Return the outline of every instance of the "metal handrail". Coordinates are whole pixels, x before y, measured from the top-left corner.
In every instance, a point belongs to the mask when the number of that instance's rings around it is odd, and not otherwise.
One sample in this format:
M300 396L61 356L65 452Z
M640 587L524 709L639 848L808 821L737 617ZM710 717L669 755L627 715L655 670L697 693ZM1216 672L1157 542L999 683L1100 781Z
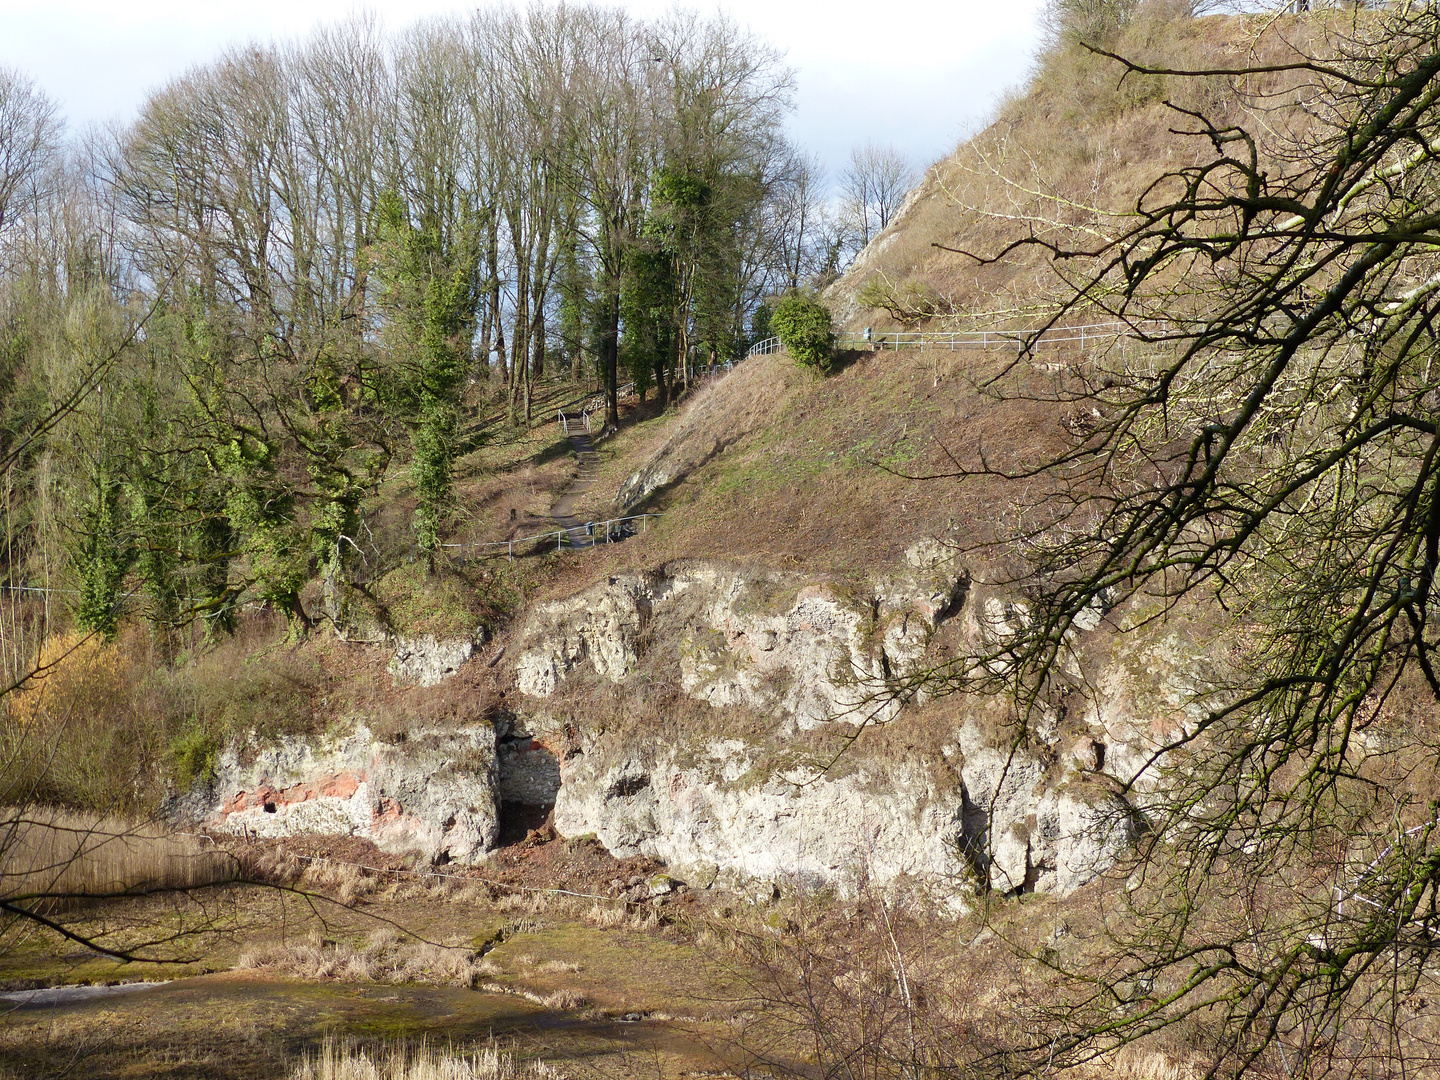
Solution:
M516 544L523 545L529 542L555 540L557 552L567 546L577 549L613 542L614 526L634 521L642 521L641 532L648 531L648 519L664 516L657 513L644 514L589 522L575 528L585 528L591 542L587 544L573 543L573 529L561 529L503 541L445 543L438 546L442 549L459 549L462 564L471 553L482 556L504 554L513 560ZM604 539L597 539L597 528L604 526ZM506 549L503 553L494 549Z
M836 346L843 349L899 350L903 348L939 348L953 350L968 348L1014 347L1019 352L1026 347L1077 342L1083 347L1087 343L1118 338L1134 330L1134 325L1117 321L1054 327L1044 330L985 329L972 331L896 331L869 335L850 331L838 333L835 339ZM751 346L747 356L763 355L779 351L782 346L778 337L769 337Z

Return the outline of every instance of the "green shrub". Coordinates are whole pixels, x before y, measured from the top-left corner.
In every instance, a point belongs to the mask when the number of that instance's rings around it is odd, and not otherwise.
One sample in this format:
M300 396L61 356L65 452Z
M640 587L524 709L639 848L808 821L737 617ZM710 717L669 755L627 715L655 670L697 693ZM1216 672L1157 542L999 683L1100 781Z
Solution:
M178 789L183 792L188 791L199 784L213 781L217 773L221 741L215 733L197 719L193 719L173 740L170 747L173 775Z
M835 341L831 312L814 294L796 291L786 295L775 307L770 323L786 351L799 363L809 366L828 367Z

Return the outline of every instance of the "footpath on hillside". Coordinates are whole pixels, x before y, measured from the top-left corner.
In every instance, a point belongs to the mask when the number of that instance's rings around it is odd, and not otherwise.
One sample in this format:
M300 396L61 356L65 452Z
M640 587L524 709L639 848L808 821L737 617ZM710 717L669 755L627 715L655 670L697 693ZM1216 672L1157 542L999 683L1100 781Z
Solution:
M594 543L593 526L578 520L573 514L574 507L579 499L588 492L596 481L595 476L599 462L599 456L595 449L589 432L581 430L577 426L576 430L567 432L568 441L579 462L579 470L569 486L551 507L550 516L560 530L567 534L569 546L584 547Z

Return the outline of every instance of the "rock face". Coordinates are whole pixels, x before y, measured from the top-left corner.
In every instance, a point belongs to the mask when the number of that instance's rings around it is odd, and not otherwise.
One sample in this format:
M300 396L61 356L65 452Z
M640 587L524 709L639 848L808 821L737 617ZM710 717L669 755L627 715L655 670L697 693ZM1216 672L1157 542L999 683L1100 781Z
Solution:
M784 717L803 729L838 720L857 724L891 719L909 695L905 680L915 672L939 623L963 601L969 577L953 563L954 553L933 541L911 548L903 573L875 580L865 594L787 574L743 572L700 561L672 564L651 575L618 576L568 599L547 604L534 611L521 632L515 674L520 693L537 698L549 697L575 672L585 672L619 683L637 668L640 633L654 623L678 646L681 685L686 694L717 707L739 706Z
M566 747L548 743L560 763L553 821L563 835L595 834L615 855L647 854L703 881L789 878L802 884L851 890L862 880L883 885L905 883L953 900L979 886L1003 892L1072 892L1106 870L1134 838L1133 810L1101 767L1108 760L1105 741L1055 731L1021 747L995 746L975 718L959 721L942 751L906 761L862 759L844 775L817 775L812 766L774 766L796 734L838 722L857 725L894 720L906 701L924 697L912 685L938 627L965 607L970 583L946 544L928 540L911 548L901 569L857 591L777 573L753 573L701 562L674 563L651 575L620 576L535 611L518 636L517 685L537 706L573 678L626 682L644 666L652 679L660 649L685 695L721 710L737 706L774 722L768 733L744 738L712 738L706 746L622 738L601 724ZM988 596L967 617L967 633L989 640L1025 617L1022 607ZM1104 740L1119 721L1094 726ZM1108 759L1123 764L1128 756L1110 749Z
M735 739L712 741L701 761L685 760L668 746L649 754L619 752L602 738L565 761L553 819L561 835L594 834L616 856L643 854L661 859L693 883L785 880L806 887L831 887L850 894L862 883L920 888L951 906L962 906L978 885L1004 893L1070 893L1108 869L1135 834L1131 811L1104 777L1067 774L1047 784L1047 764L1031 753L951 744L932 760L867 762L848 775L831 779L806 766L767 773L756 750Z
M397 685L409 683L427 687L435 685L452 675L473 655L477 640L468 637L439 640L430 634L416 639L400 639L388 669Z
M349 735L322 744L288 738L242 759L237 747L228 748L221 757L208 824L217 830L266 837L294 835L356 835L373 840L383 850L398 852L418 851L431 862L476 862L495 843L499 828L495 794L498 783L495 732L489 723L444 730L414 730L398 743L378 741L363 724Z
M563 836L593 833L613 854L621 857L641 853L662 859L693 885L769 881L853 891L863 877L885 887L903 881L938 887L937 892L952 896L965 892L966 865L953 855L961 834L957 779L942 762L862 770L838 780L806 785L814 774L800 769L772 776L752 775L752 755L735 739L710 744L705 762L680 766L668 748L649 761L636 757L611 760L599 745L567 762L555 810L555 827Z

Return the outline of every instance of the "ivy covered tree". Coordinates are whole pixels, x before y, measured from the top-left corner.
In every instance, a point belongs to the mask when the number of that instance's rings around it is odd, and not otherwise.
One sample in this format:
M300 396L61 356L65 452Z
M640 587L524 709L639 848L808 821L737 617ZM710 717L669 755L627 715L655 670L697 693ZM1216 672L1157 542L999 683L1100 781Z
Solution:
M459 394L470 366L470 348L479 296L479 245L468 228L446 239L433 223L412 224L404 201L391 191L380 198L376 272L384 284L382 304L389 317L388 331L401 392L404 396L412 445L411 476L417 499L414 522L417 545L432 566L443 522L451 497L459 415Z

